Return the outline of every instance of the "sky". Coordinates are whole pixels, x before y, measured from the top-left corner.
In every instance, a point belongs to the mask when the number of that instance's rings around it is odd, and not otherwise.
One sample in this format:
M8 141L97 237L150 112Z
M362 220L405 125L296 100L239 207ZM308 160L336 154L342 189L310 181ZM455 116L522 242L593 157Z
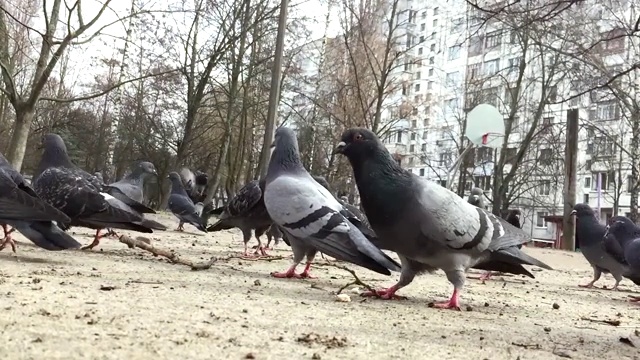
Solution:
M127 15L131 4L131 0L113 0L107 9L92 28L82 37L86 39L100 29L104 27L100 35L85 45L71 47L69 54L69 65L70 71L65 81L77 87L81 84L92 83L95 75L105 73L107 67L99 65L98 59L103 59L115 56L120 57L119 52L123 42L119 39L124 39L129 23L125 20L117 20L124 15ZM322 38L326 31L328 36L335 36L339 34L340 28L337 12L334 5L328 27L326 23L326 17L329 10L328 0L292 0L289 5L289 19L305 16L311 20L306 22L307 28L312 32L310 40ZM85 23L99 12L103 2L98 0L83 0L82 5L82 11ZM144 4L144 8L155 9L166 8L167 4L182 2L174 0L136 0L136 4ZM175 25L186 22L184 14L165 14L164 21ZM36 28L43 28L43 18L35 19Z

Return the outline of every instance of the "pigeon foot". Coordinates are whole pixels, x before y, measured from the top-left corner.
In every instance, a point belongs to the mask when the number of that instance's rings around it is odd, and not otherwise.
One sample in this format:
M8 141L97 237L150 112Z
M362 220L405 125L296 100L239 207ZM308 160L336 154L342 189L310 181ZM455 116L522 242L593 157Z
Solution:
M361 296L366 297L377 297L384 300L404 300L408 297L401 296L394 294L400 289L395 285L394 285L386 289L382 289L370 291L367 291L361 294Z
M586 288L593 288L594 286L595 281L593 281L587 284L581 285L583 284L578 284L579 287Z
M308 262L305 267L303 271L298 275L302 278L313 279L315 279L318 278L309 274L311 266L311 262Z
M297 278L299 279L303 277L293 271L288 270L284 272L272 272L271 275L272 277L279 278Z
M7 245L8 244L10 245L13 253L14 253L18 252L16 251L17 247L15 242L12 238L10 233L12 232L10 230L9 232L5 232L5 236L0 247L0 251L4 249Z
M629 302L635 302L633 303L640 302L640 296L630 296Z
M84 246L79 249L84 250L90 250L99 245L101 237L108 236L108 234L105 234L101 235L100 232L102 230L97 230L94 239L91 244Z
M479 280L483 281L488 280L494 275L494 273L490 271L488 271L484 273L479 277Z
M461 311L461 309L459 303L459 294L458 290L454 290L454 291L451 297L448 301L445 301L433 302L432 305L434 308L445 309L449 309L454 310Z

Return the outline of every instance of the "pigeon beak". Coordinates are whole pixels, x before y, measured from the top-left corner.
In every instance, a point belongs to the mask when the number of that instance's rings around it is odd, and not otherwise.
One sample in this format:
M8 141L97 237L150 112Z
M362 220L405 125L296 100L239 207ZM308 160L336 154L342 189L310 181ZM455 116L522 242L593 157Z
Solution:
M333 152L333 154L343 154L343 152L345 148L347 145L344 141L340 141L342 142L339 142Z
M570 214L570 216L573 216L577 214L577 211L576 210L572 210Z
M476 195L472 195L472 199L475 201L476 201L480 198Z
M605 233L603 237L604 238L606 238L608 236L610 227L608 224L605 229L606 229Z

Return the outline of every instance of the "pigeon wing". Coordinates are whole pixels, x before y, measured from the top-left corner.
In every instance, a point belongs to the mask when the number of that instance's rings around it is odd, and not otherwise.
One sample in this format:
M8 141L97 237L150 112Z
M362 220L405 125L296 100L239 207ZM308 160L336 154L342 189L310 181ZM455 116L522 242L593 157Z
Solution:
M617 261L622 264L627 264L624 254L624 249L614 235L610 233L604 236L602 244L603 250Z
M229 215L234 216L242 216L250 210L259 202L263 195L259 180L253 180L241 188L228 204L226 209Z
M42 221L70 222L70 218L39 198L33 196L19 188L5 172L0 171L0 218L7 220Z
M360 231L341 214L342 207L329 191L316 182L303 177L285 175L281 175L270 183L265 193L265 202L269 213L273 220L292 236L302 240L312 238L314 246L322 252L334 257L362 265L358 258L364 255L378 264L390 269L398 271L400 267L397 263L372 244Z

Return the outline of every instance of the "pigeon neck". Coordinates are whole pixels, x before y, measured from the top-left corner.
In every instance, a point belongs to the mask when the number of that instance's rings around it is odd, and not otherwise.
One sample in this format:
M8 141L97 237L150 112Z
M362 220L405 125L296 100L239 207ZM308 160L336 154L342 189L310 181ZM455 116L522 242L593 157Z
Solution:
M173 194L177 194L182 195L188 197L188 195L184 188L180 182L181 181L172 180L172 186L171 191Z
M53 147L45 150L41 159L38 170L38 175L44 171L48 168L52 167L61 168L74 168L74 166L71 162L65 149L57 147Z
M411 190L412 180L409 174L404 171L390 155L389 153L381 149L375 149L376 153L363 161L359 162L352 162L355 178L361 199L362 205L371 224L385 224L393 221L399 216L401 216L401 210L410 202L413 195Z
M281 171L290 172L297 172L304 171L296 146L288 146L281 149L277 149L273 152L272 157L269 164L268 170L268 174L276 174Z
M144 170L137 168L136 168L129 174L124 178L130 181L128 182L136 183L140 183L144 181L148 175Z

